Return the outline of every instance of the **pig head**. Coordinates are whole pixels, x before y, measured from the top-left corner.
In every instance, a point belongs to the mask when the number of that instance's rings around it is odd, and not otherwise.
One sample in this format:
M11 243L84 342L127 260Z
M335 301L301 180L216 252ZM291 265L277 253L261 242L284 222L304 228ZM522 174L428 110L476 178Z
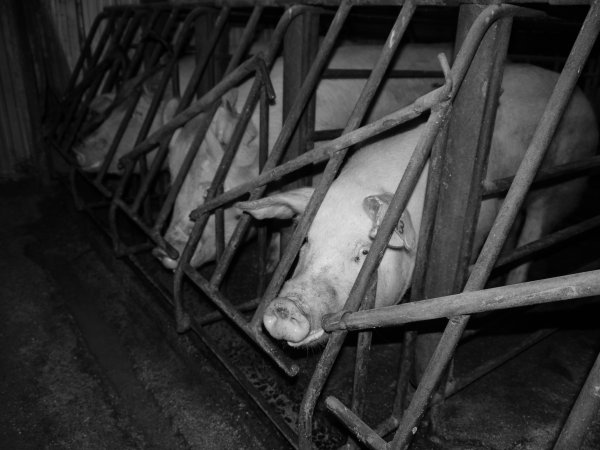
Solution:
M263 324L270 335L276 339L285 340L292 347L313 345L325 340L326 336L321 326L321 320L324 314L336 312L342 309L369 250L391 199L391 193L370 192L362 186L338 179L331 187L315 217L299 255L298 262L292 277L285 283L278 297L269 304L263 316ZM409 212L405 211L400 219L383 258L378 274L376 305L382 306L396 303L408 288L412 274L417 236ZM258 219L273 218L287 219L302 213L312 193L311 188L302 188L254 201L240 202L235 206Z

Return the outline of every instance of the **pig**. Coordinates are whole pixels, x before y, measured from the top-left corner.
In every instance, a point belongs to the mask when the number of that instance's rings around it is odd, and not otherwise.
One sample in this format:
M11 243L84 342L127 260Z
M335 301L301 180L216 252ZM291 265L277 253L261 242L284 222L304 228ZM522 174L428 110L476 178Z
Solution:
M425 125L421 124L409 130L369 143L355 152L346 163L327 193L315 217L300 252L297 265L290 279L285 282L278 296L267 307L263 316L264 327L273 338L285 341L292 347L315 345L328 339L321 326L322 316L342 309L371 245L379 223L402 176ZM509 64L505 66L500 99L491 146L487 175L488 180L515 174L530 141L557 79L557 74L534 66ZM375 307L388 306L400 301L408 288L412 277L422 215L427 176L425 168L396 227L379 267ZM544 165L551 166L583 158L594 154L598 141L598 132L593 111L581 92L576 90L550 146ZM585 180L574 180L531 192L526 200L524 225L518 244L523 245L542 236L573 210L585 184ZM274 218L288 219L302 213L312 193L312 188L280 193L255 201L240 202L235 206L258 219ZM476 231L475 248L479 248L490 229L501 202L498 198L483 201ZM523 281L525 273L521 272L509 282Z
M115 108L96 130L81 140L73 149L75 157L81 169L87 172L96 172L101 168L109 149L128 107L127 101ZM119 173L118 163L119 159L133 148L143 122L152 102L153 93L148 86L154 83L145 83L143 91L125 131L107 171L114 174ZM180 87L183 91L189 82L194 68L194 59L190 57L180 59L179 68ZM91 113L99 114L105 111L112 103L115 97L115 93L106 93L98 96L92 100L90 107ZM149 133L153 132L163 124L164 113L168 100L173 97L168 88L152 122ZM151 162L155 152L150 152L148 161Z
M235 126L239 112L243 107L252 84L251 79L226 95L213 120L207 135L176 199L171 221L165 234L165 240L181 254L194 224L189 218L190 212L201 205ZM344 128L366 80L360 79L331 80L322 80L317 89L316 102L316 130ZM386 81L368 119L374 120L412 102L418 97L438 86L441 80L431 79L394 79ZM258 141L259 113L257 108L251 119L225 182L225 190L247 181L258 174ZM408 44L401 48L394 64L395 69L438 70L437 55L444 52L448 57L452 54L451 44L439 43L435 44ZM342 45L335 49L329 68L373 68L382 49L377 46L355 45ZM277 98L276 103L269 108L269 150L273 146L282 126L281 102L283 87L283 62L280 57L275 62L270 74ZM193 121L178 131L171 141L168 162L171 175L176 175L193 137L197 122ZM215 259L215 244L214 217L211 217L190 262L192 266L199 267ZM234 207L225 210L225 238L229 239L242 213ZM170 258L162 248L155 248L153 252L166 268L173 269L177 266L177 260ZM165 120L169 120L176 107L176 100L166 107Z

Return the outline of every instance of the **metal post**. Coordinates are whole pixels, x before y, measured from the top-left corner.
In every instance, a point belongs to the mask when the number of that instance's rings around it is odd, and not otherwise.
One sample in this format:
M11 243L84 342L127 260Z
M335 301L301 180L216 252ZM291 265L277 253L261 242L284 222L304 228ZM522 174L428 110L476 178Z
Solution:
M553 450L566 450L580 448L584 438L600 407L600 354L599 354L588 376L570 413L555 445Z
M306 76L315 57L318 46L318 35L319 15L307 13L297 17L291 23L284 38L284 64L282 118L285 121ZM300 119L287 147L283 162L290 160L306 151L308 138L312 135L315 125L315 107L316 89ZM281 249L282 255L293 230L293 224L281 230ZM286 185L286 190L309 185L311 181L307 178L303 178Z
M425 299L459 292L463 285L467 271L479 210L481 194L481 180L485 174L498 97L511 24L510 19L504 19L504 26L497 22L482 41L453 104L453 114L448 124L445 154L439 185L437 210L434 220L432 239L428 253L423 294ZM437 333L419 335L416 342L416 375L420 378L441 335ZM478 5L461 5L456 43L456 48L460 48L471 25L485 7Z

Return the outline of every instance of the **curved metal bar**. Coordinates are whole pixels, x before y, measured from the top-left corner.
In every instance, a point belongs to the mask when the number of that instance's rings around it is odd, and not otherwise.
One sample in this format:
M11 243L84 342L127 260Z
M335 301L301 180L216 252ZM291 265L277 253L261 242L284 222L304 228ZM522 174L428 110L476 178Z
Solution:
M590 9L549 101L526 154L489 235L485 243L474 268L465 286L465 291L479 290L483 287L497 259L505 240L538 169L555 130L572 94L578 77L600 30L600 3L595 0ZM390 446L395 449L406 448L427 406L429 400L454 352L470 316L463 315L451 318L399 427ZM503 5L488 7L495 17L509 13L511 7Z

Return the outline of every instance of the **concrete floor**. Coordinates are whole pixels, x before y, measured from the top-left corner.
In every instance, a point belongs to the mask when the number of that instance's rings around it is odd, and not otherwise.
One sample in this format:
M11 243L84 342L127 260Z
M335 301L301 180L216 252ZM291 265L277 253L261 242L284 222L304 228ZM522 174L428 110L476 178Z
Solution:
M2 215L0 243L4 256L0 261L0 328L2 379L0 388L0 449L105 449L154 448L158 449L287 448L285 443L243 393L235 389L227 374L184 340L175 349L164 336L174 332L168 325L158 326L132 298L144 296L143 288L133 281L124 284L123 274L111 273L86 238L86 226L79 223L85 217L73 214L69 198L59 194L60 189L49 189L33 183L13 183L0 186L0 208Z
M0 185L0 245L5 255L0 261L0 321L2 380L0 386L0 449L98 449L145 448L168 449L290 448L288 444L215 359L188 336L177 335L173 329L171 315L152 300L155 295L126 264L114 258L106 240L84 215L74 213L71 200L60 187L47 188L32 182ZM443 407L439 439L420 433L413 444L415 449L550 449L600 346L600 331L597 325L599 307L582 304L551 308L543 314L535 310L503 321L459 348L456 363L458 377L464 376L487 358L516 343L538 328L561 327L560 331L455 396ZM297 380L287 380L250 347L225 321L204 327L220 348L291 426L295 425L299 403L319 355L318 350L293 353L303 368ZM389 414L397 369L398 333L392 329L376 335L370 373L369 400L364 416L370 425L377 424ZM351 342L342 352L322 398L332 393L349 405L354 348ZM343 440L342 429L319 403L314 436L319 448L336 448ZM600 448L600 421L595 422L582 448L590 450ZM247 281L237 279L231 285L247 294ZM576 256L590 248L589 241L574 249ZM166 275L154 266L156 280ZM570 260L558 253L559 266ZM252 279L247 263L241 270Z

